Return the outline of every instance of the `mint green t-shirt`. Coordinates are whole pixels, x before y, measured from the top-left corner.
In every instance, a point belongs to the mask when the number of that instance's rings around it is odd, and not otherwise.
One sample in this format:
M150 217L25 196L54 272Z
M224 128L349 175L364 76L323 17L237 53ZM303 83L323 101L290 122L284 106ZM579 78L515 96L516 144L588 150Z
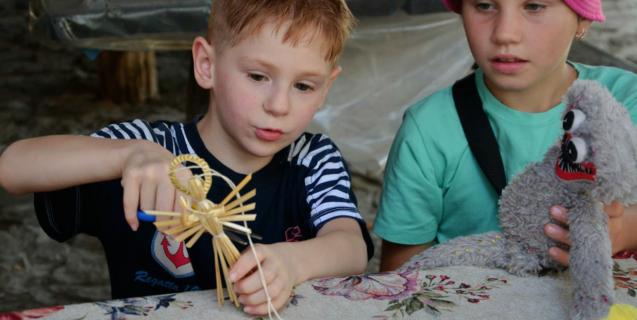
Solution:
M454 237L499 230L497 215L497 195L479 167L469 148L455 108L451 87L439 91L410 107L405 114L402 125L393 142L385 172L383 188L380 204L373 230L380 237L391 242L409 245L444 242ZM482 70L476 70L477 88L500 149L507 181L520 172L531 162L540 161L550 146L557 142L561 129L561 115L565 108L563 102L545 112L537 113L520 112L504 105L492 95L485 85ZM615 98L627 107L634 123L637 119L637 75L620 69L608 67L596 67L573 63L580 79L597 80L608 88Z

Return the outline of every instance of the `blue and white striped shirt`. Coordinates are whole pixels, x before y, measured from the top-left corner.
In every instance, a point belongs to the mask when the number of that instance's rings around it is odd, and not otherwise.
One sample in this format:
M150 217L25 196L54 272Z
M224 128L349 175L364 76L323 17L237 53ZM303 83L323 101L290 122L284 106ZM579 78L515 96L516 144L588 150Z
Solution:
M345 217L362 220L361 216L357 209L355 199L351 190L351 180L340 152L331 140L326 135L305 133L289 146L278 153L275 159L285 155L286 166L280 166L282 176L299 179L296 182L288 181L286 185L293 189L301 189L305 191L303 197L307 204L307 210L298 209L300 214L306 210L313 226L317 230L327 222L336 218ZM213 157L204 146L194 124L189 124L161 121L150 123L146 121L137 119L132 121L110 125L92 134L91 136L114 139L144 139L160 144L175 155L186 154L197 154L207 160ZM229 169L222 165L222 171L215 167L216 160L209 162L212 168L226 174ZM289 192L284 191L280 200L290 202L287 197L282 197ZM258 211L257 214L269 216L271 213ZM268 182L264 181L263 185L267 188Z
M215 284L213 257L209 236L205 235L192 247L188 248L158 232L152 224L142 223L136 232L131 231L125 219L122 203L123 192L119 179L89 184L52 192L35 194L35 204L39 222L48 235L57 240L64 241L79 233L84 233L98 237L104 247L108 263L113 298L118 298L213 288ZM242 190L258 190L254 198L256 219L247 224L254 234L261 236L260 243L273 243L285 241L298 241L313 238L322 226L336 218L352 218L358 222L367 245L368 259L373 255L373 247L366 226L357 209L349 174L339 151L326 135L305 133L293 143L276 154L268 165L253 174L251 180ZM140 119L128 122L112 124L95 132L91 136L112 139L142 139L158 143L174 154L195 154L207 161L211 167L237 184L246 176L232 170L216 159L206 148L194 123L185 124L161 121L149 123ZM230 187L220 181L213 180L213 185L207 196L213 203L220 203L230 191ZM243 245L235 243L240 251Z

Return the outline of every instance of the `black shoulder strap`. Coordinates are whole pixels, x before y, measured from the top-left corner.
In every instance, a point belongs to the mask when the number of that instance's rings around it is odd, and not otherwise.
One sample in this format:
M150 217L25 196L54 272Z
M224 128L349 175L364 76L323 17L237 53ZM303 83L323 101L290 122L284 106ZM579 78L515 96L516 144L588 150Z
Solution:
M486 114L483 109L483 106L475 84L475 72L456 82L452 88L453 96L456 107L465 135L472 153L476 159L483 172L492 185L499 197L506 184L505 174L499 148Z

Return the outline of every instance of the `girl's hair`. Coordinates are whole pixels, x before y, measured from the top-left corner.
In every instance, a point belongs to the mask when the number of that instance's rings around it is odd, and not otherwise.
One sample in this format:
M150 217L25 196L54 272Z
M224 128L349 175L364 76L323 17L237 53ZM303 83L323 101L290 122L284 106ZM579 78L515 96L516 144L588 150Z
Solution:
M287 29L283 39L293 45L297 44L301 41L312 41L317 36L321 36L327 44L325 58L328 62L335 63L342 51L345 43L352 30L355 20L344 0L213 0L208 26L208 40L220 49L228 45L232 46L245 39L258 33L265 24L274 23L276 30L286 26Z
M573 10L577 14L581 17L588 20L595 21L603 22L605 18L602 7L602 0L563 0L563 2ZM461 13L462 3L463 0L442 0L446 8L457 13Z

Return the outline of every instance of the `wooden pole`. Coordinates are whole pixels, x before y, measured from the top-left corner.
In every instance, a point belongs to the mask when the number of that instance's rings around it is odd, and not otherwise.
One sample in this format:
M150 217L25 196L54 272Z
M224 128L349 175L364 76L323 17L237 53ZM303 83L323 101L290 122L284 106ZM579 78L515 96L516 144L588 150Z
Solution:
M102 51L98 57L98 73L100 84L100 94L102 98L118 103L140 104L152 99L157 99L159 95L156 66L156 57L154 51Z

